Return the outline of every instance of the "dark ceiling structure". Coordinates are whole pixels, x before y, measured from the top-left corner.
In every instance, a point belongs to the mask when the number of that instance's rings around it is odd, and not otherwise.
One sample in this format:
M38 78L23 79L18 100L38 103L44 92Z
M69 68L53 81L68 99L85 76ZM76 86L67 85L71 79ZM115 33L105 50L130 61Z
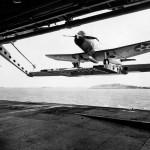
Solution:
M150 0L0 0L0 44L9 43L9 42L42 34L59 30L65 28L70 28L95 21L101 20L126 14L150 8ZM103 13L80 19L77 19L77 17L88 14L98 11L103 11Z

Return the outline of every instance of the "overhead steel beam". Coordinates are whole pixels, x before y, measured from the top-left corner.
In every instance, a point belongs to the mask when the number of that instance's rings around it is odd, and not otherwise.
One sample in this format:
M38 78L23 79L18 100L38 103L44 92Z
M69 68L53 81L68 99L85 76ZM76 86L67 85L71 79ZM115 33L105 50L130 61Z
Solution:
M107 3L106 1L90 5L91 6L80 7L82 8L77 8L79 6L76 6L76 8L69 8L71 10L67 10L66 12L61 13L61 12L57 14L53 14L53 12L47 16L42 18L33 19L33 21L29 20L31 21L27 20L29 21L25 23L21 23L20 25L16 25L16 28L15 26L9 27L9 31L8 29L4 31L1 31L0 29L0 34L4 35L4 37L6 33L6 37L8 33L8 36L10 32L14 32L15 30L19 30L23 28L32 28L32 26L39 26L39 25L41 26L47 24L44 22L54 22L54 19L65 16L70 15L70 13L73 14L77 12L78 12L82 13L79 11L88 10L89 10L93 8L101 6L101 5L115 1L116 0L107 0ZM71 14L72 18L77 16L72 16ZM80 15L84 15L86 14L82 14ZM93 11L91 12L96 12L94 11ZM58 22L57 20L56 22Z
M26 68L22 67L21 67L20 63L19 63L14 59L13 59L11 55L8 51L9 50L6 50L1 44L0 47L0 56L1 56L6 59L6 60L12 64L21 71L25 74L28 75L28 71L24 69Z
M31 37L47 33L56 31L62 29L66 28L70 28L78 26L92 22L93 22L106 19L119 16L122 15L123 15L139 11L146 9L149 9L150 7L150 2L146 2L148 3L139 4L139 5L132 6L109 12L97 15L91 17L83 18L85 19L80 19L68 22L64 24L60 25L59 25L52 27L47 28L36 31L26 34L20 35L13 37L5 39L0 40L0 44L9 43L9 42L18 40Z

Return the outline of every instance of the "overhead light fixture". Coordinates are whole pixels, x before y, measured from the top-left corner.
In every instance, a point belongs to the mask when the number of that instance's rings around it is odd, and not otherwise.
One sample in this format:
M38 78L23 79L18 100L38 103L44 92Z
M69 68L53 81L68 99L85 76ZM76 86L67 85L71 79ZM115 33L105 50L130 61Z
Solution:
M13 0L13 3L18 4L22 3L22 1L20 0Z

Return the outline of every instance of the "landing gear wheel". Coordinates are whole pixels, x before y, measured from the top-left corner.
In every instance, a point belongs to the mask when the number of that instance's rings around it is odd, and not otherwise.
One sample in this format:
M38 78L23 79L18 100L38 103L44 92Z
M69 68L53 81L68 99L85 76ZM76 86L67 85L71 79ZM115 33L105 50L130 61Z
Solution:
M108 65L109 64L109 60L108 59L104 59L103 63L104 65Z
M79 68L79 62L74 62L72 63L74 68Z

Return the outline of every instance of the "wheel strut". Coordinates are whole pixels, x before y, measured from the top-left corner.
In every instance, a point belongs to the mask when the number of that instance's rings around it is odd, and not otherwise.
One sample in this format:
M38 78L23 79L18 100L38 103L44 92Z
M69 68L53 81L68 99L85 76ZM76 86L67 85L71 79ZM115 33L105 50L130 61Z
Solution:
M109 61L107 52L104 52L104 58L103 63L104 65L108 65L109 63Z
M74 62L72 63L74 68L79 68L80 67L80 63L78 62Z

